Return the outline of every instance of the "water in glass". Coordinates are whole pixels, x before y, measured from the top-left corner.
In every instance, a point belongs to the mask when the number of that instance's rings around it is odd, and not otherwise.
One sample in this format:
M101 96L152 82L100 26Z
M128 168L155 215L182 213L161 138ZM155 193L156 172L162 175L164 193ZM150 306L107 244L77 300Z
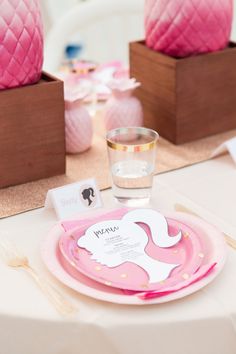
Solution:
M142 205L148 203L151 195L151 191L153 175L153 165L143 160L130 160L126 161L120 161L113 164L111 168L113 184L112 186L113 190L114 197L119 201L128 206L134 206Z

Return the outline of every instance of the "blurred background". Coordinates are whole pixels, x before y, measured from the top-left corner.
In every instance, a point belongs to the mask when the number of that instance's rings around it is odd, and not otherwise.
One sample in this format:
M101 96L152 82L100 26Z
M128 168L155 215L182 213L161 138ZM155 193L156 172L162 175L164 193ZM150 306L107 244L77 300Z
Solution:
M95 60L99 63L103 63L114 60L118 60L128 64L128 42L134 40L143 38L143 8L144 0L83 0L41 0L45 34L45 52L44 69L50 72L56 72L63 59L67 58L72 59L76 57L80 59Z
M128 65L128 42L130 41L144 38L143 20L144 16L143 12L144 0L44 0L40 0L44 22L45 39L45 52L44 69L50 72L57 72L65 60L82 59L93 60L99 63L103 63L114 60L118 60ZM234 21L232 32L232 39L236 39L236 22ZM235 5L234 12L236 15L236 7Z

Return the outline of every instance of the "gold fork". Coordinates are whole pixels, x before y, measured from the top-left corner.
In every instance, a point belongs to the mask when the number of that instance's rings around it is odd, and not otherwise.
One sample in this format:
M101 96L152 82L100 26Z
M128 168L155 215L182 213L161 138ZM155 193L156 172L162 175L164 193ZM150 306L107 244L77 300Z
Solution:
M177 203L176 205L175 203L175 210L180 212L184 212L198 217L202 219L204 219L203 218L199 216L199 215L188 208L182 205ZM234 239L230 236L222 232L224 236L225 240L228 245L234 249L236 249L236 240Z
M0 242L0 253L3 259L8 266L18 269L21 268L27 272L34 280L49 300L54 306L59 313L63 315L69 315L76 312L76 308L47 280L38 275L34 268L32 268L27 257L21 254L14 244L6 240Z

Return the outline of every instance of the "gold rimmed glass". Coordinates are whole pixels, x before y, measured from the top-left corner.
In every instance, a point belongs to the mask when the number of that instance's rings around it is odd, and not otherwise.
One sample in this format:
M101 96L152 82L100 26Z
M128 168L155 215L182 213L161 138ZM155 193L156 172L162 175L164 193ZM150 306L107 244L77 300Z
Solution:
M138 206L147 204L150 200L153 180L153 175L155 171L156 145L159 136L157 132L153 130L141 127L126 127L112 130L107 133L107 143L110 167L112 178L112 186L114 197L120 202L128 206Z

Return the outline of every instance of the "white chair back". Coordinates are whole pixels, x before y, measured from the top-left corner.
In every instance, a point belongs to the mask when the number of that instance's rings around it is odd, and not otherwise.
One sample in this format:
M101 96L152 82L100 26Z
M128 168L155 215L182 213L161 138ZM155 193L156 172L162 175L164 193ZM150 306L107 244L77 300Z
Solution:
M90 0L90 1L78 4L66 13L51 29L46 39L45 54L45 60L44 69L50 72L54 72L58 70L60 64L62 59L65 46L69 42L73 35L77 34L84 46L82 54L83 59L93 60L101 63L113 60L121 60L128 64L128 42L144 38L144 17L143 12L144 4L144 0Z

